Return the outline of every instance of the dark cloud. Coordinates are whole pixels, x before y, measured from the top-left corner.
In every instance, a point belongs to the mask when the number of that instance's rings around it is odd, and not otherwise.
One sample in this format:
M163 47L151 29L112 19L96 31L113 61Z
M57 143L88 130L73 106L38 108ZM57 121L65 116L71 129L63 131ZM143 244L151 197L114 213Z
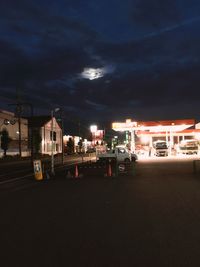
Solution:
M82 1L59 0L59 2L53 1L19 1L10 0L1 2L0 15L0 21L2 26L0 30L0 98L1 106L16 100L16 87L20 90L22 100L32 102L38 111L48 113L53 107L62 106L68 117L85 118L92 121L99 120L112 120L134 116L142 120L154 118L160 119L175 116L183 116L187 114L194 116L198 115L198 100L200 96L198 88L200 84L199 72L200 54L199 50L200 44L199 34L200 26L200 4L194 0L181 2L169 0L163 1L155 0L149 1L145 0L104 1L88 0L86 4ZM92 68L101 71L101 67L105 71L101 78L92 80L84 79L80 74L86 69ZM193 112L187 109L193 107Z
M133 12L132 13L132 17L135 23L148 29L149 28L156 28L165 26L167 22L168 23L172 24L177 23L182 19L182 15L178 4L178 1L174 0L164 0L166 1L154 0L149 1L147 0L138 0L134 2Z

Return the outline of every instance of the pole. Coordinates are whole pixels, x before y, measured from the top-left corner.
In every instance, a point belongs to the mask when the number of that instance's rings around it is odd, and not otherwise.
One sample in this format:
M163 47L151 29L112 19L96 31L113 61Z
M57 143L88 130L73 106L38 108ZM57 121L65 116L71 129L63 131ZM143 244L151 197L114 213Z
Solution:
M16 91L16 96L17 100L16 107L16 111L18 119L18 125L19 137L18 144L19 150L19 154L20 158L22 156L21 145L21 114L22 110L21 99L20 90L17 86Z
M53 149L54 151L53 146L53 109L51 112L51 174L54 175L55 175L54 168L54 153Z
M21 105L18 105L19 109L18 118L18 124L19 138L19 144L18 142L19 148L19 156L21 157L22 156L21 143Z
M30 138L31 152L31 162L33 163L34 156L33 153L34 155L33 146L33 128L31 124L30 133ZM31 119L33 119L33 108L32 104L29 104L31 109Z
M170 127L170 157L172 154L172 131Z
M4 121L0 126L0 151L1 149L1 139L2 137L1 128L4 124ZM1 154L0 152L0 156L1 158Z
M62 151L62 166L64 163L64 143L63 138L64 132L64 128L63 113L61 108L60 112L61 110L61 125L62 129L61 133L62 137L61 141Z
M16 106L16 112L18 119L18 123L20 119L20 125L19 129L20 128L19 132L21 135L21 115L22 107L25 106L25 105L30 107L30 111L31 119L33 118L34 113L33 109L33 105L31 103L25 102L26 103L22 102L16 102L18 103L10 104L8 105L12 105ZM33 162L34 155L33 142L33 129L31 125L30 130L30 139L31 155L31 165ZM19 139L19 144L21 141L19 137ZM20 152L20 149L19 150Z
M33 146L33 128L31 124L30 129L30 140L31 154L31 165L33 162L34 155ZM24 102L26 103L21 103L21 105L25 105L30 107L30 112L31 120L32 120L34 113L33 109L33 105L30 103L28 103Z
M131 151L134 152L135 152L135 130L132 130L131 133Z

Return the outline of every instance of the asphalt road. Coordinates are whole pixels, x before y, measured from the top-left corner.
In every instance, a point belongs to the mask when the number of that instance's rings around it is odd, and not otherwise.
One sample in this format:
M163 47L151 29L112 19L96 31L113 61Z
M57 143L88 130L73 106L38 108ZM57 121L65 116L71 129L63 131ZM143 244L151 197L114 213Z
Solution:
M179 267L189 266L193 267L200 266L200 174L193 175L193 164L192 159L175 160L162 158L158 160L142 160L136 163L136 176L127 176L115 178L105 177L84 177L80 179L65 179L66 173L60 173L56 179L48 181L38 182L35 186L4 194L0 196L0 266L31 266L39 267L64 266L98 267L139 266Z

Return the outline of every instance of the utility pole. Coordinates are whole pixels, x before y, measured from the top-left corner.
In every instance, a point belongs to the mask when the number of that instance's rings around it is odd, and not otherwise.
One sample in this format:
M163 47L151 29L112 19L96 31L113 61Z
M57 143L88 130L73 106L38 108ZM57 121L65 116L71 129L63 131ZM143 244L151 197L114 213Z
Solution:
M63 114L63 110L62 109L60 110L61 116L60 114L61 120L61 126L62 130L61 133L62 137L61 141L62 149L62 166L64 163L64 144L63 140L64 132L64 123Z
M54 146L53 137L54 123L53 119L54 121L54 110L51 110L51 174L54 175L55 175L54 166Z
M18 122L19 141L19 154L21 158L21 123L22 107L25 106L29 106L30 108L30 115L32 119L34 114L33 105L31 103L27 103L17 102L18 103L10 104L11 105L16 106L15 112ZM33 154L33 130L31 126L30 129L30 139L31 155L31 161L33 162L34 155Z
M64 132L64 121L63 110L61 107L59 110L59 117L56 119L59 123L61 127L61 150L62 148L61 160L62 166L64 163L64 144L63 140Z
M78 122L78 128L79 140L80 142L80 133L81 135L80 130L80 119Z
M16 106L15 111L15 115L17 119L18 125L18 149L20 158L22 156L21 145L21 120L22 106L20 102L16 102L18 103L10 104L8 105Z
M9 104L12 105L16 106L15 110L15 114L17 118L18 124L18 149L20 158L22 156L21 143L21 119L22 107L21 103L17 102L16 104Z
M22 107L20 101L21 103L20 99L20 95L19 88L16 88L17 98L16 110L16 114L18 119L18 130L19 134L18 132L19 136L18 143L19 150L19 154L20 158L22 156L21 145L21 119Z
M33 150L33 130L32 126L27 128L31 129L30 130L30 135L29 133L30 140L31 156L31 162L33 162L34 157L33 153L34 155ZM29 106L30 110L30 114L31 118L32 119L34 115L33 105L32 104L27 102L22 102L24 103L19 103L23 106Z
M55 113L61 110L59 109L61 108L55 108L51 110L51 174L54 175L55 175L54 160L55 145L54 141L57 141L55 140L54 139L54 125Z
M16 106L15 111L16 116L18 121L18 127L19 137L18 142L19 152L20 158L22 154L21 143L22 145L21 138L21 117L23 109L23 106L29 106L30 110L30 115L32 119L34 114L33 107L34 106L30 103L26 102L22 102L21 99L20 92L19 88L16 88L16 94L17 102L13 104L9 104L15 106ZM33 161L34 156L33 149L33 130L31 126L30 128L30 132L29 136L30 140L31 154L31 164Z

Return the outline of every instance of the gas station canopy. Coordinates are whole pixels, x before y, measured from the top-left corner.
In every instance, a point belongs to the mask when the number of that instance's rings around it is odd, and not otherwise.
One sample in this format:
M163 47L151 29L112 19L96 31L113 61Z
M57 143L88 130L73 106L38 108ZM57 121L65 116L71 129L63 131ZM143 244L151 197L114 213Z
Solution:
M138 131L157 132L179 132L187 129L195 125L195 119L177 120L155 121L145 121L147 122L141 121L132 121L128 119L123 123L119 122L121 123L116 122L112 123L112 129L116 131Z

